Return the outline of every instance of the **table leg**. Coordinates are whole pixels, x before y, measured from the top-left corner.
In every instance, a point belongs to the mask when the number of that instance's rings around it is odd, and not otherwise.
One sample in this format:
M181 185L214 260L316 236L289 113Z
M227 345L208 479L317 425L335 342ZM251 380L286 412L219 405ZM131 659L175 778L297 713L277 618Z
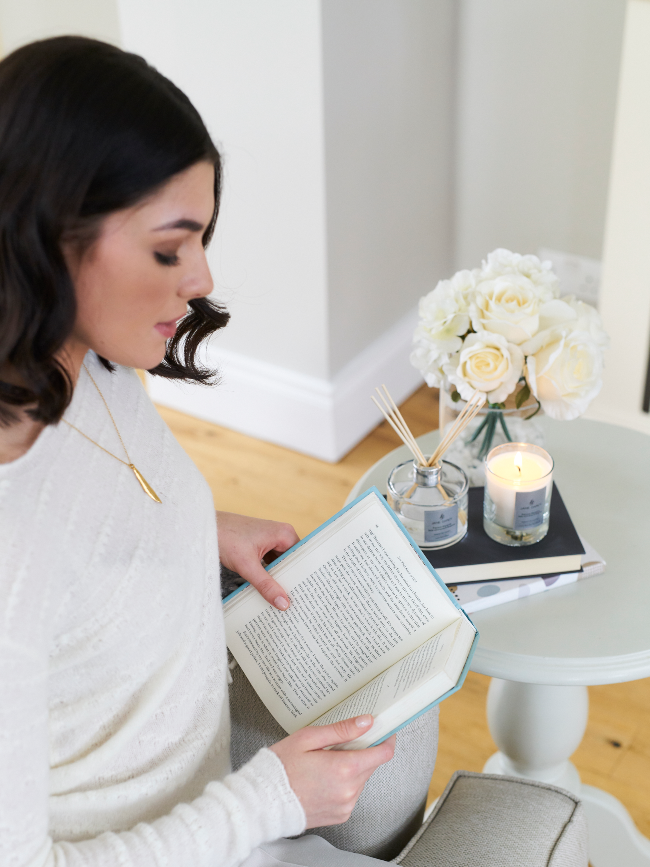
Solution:
M539 685L492 679L488 693L487 706L488 725L499 752L490 758L484 771L527 777L560 786L578 794L580 787L580 779L577 771L568 759L582 741L588 718L588 692L585 686L567 686Z
M650 867L650 841L640 833L622 804L609 794L593 787L581 784L577 768L568 760L584 736L588 715L588 694L585 686L560 686L531 684L492 679L488 693L487 708L488 724L493 738L499 749L486 763L483 772L525 777L563 787L581 797L587 815L590 843L590 862L595 867Z

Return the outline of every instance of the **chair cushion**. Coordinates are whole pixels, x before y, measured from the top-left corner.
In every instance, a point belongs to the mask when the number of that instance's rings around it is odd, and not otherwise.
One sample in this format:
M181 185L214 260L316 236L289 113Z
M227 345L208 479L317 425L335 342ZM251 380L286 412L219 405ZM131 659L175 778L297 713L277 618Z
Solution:
M586 819L579 799L568 791L539 782L519 778L457 771L453 776L431 815L417 834L394 861L404 867L524 867L588 867Z

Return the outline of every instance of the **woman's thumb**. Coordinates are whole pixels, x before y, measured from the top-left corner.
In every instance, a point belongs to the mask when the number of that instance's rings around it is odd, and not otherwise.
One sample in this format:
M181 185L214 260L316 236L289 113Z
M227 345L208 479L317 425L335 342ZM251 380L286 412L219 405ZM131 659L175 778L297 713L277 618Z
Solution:
M276 608L283 611L289 608L290 602L286 593L277 581L274 580L264 568L258 560L251 559L240 564L237 570L241 576L252 584L263 597Z
M305 747L309 750L314 750L349 742L366 733L374 722L372 715L366 714L357 717L344 720L329 725L319 726L311 726L303 730L307 741Z

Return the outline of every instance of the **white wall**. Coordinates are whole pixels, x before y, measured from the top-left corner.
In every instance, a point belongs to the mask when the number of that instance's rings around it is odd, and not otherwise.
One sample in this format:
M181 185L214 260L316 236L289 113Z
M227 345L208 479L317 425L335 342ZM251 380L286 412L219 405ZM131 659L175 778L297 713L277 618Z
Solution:
M650 434L650 414L641 411L650 349L650 0L629 0L615 133L604 255L600 308L611 342L606 362L603 391L589 409L589 417L625 425Z
M233 313L232 323L218 342L224 349L308 375L330 378L412 309L420 296L451 268L451 169L454 26L453 0L263 0L190 0L181 7L175 0L119 0L124 46L142 54L189 93L223 148L227 170L223 209L211 259L219 297L224 297Z
M330 372L335 374L416 305L419 298L452 270L452 166L455 41L455 0L326 0L322 3L328 260L328 298L330 329Z
M320 6L318 0L199 0L118 0L124 47L139 53L186 91L201 113L225 158L224 205L210 255L217 296L225 300L232 313L231 325L218 339L218 346L250 358L317 377L328 376L328 355Z
M457 267L476 265L496 245L527 252L545 247L600 259L625 0L184 0L0 0L0 30L6 51L31 38L75 31L117 42L145 56L186 91L201 112L226 159L223 207L210 255L217 295L232 310L232 323L210 348L210 359L225 368L224 384L218 389L185 388L158 380L152 385L154 398L205 418L330 459L340 457L379 418L367 397L372 385L385 379L399 400L420 381L407 361L417 298Z
M408 395L421 381L408 360L417 299L450 268L451 151L454 21L452 0L196 0L118 0L124 47L142 54L190 95L221 147L227 161L223 205L210 257L218 295L232 311L232 324L212 345L210 359L224 367L224 385L213 392L152 380L153 399L220 423L329 459L338 459L381 418L369 399L372 386L385 380L398 401Z
M625 0L460 0L458 91L458 119L456 225L456 266L473 267L491 250L500 245L522 252L536 252L540 246L600 259L602 245Z
M58 35L73 34L89 36L116 44L120 43L119 21L115 0L0 0L0 43L3 55L23 44L34 40Z

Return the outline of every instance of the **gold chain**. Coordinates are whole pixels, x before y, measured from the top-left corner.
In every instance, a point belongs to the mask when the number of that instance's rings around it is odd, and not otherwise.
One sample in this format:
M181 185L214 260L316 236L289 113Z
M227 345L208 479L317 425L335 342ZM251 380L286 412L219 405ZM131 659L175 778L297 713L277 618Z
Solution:
M82 365L100 396L103 402L127 457L127 462L121 459L92 439L82 431L64 418L62 419L65 423L83 436L92 443L109 455L125 465L131 467L132 463L125 445L113 416L102 393L87 367L83 362Z
M100 389L85 364L81 363L83 367L97 391L107 411L126 455L127 461L121 459L95 441L65 418L62 419L68 426L72 428L93 444L110 456L117 460L131 469L142 488L149 497L158 503L162 502L156 493L132 462L129 455L114 418Z

